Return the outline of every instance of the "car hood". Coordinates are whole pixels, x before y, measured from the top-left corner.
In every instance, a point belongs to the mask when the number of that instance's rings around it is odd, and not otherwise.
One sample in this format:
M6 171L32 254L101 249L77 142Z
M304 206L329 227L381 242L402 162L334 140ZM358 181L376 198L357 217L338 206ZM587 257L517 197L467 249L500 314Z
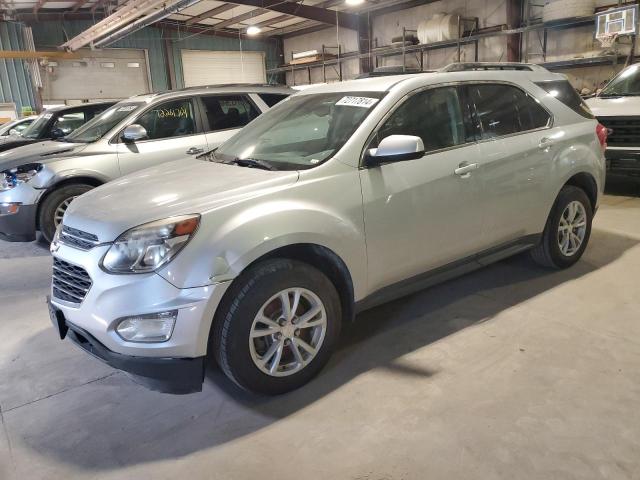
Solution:
M40 141L24 145L15 145L20 148L15 148L0 153L0 171L2 171L28 163L36 162L39 163L46 163L60 158L64 158L80 154L88 145L56 141Z
M298 178L298 171L271 171L210 162L194 159L186 159L168 163L131 174L97 188L76 199L69 207L64 218L65 225L97 235L101 242L111 242L128 229L145 223L178 215L197 213L201 214L295 183Z
M614 97L606 98L596 97L585 100L588 106L596 117L619 116L640 116L640 96L631 96L627 97Z

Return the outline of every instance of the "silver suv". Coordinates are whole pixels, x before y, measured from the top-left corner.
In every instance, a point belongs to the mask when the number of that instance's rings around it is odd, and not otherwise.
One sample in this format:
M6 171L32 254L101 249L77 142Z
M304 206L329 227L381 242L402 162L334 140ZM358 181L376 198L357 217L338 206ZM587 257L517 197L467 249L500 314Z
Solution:
M58 141L39 142L4 153L0 156L0 238L12 241L33 241L39 229L46 240L50 241L68 206L75 198L93 188L123 175L164 162L197 155L216 147L271 106L294 92L286 87L244 85L192 88L164 93L138 96L120 102L74 132Z
M50 310L55 329L90 353L162 391L185 392L200 390L208 357L214 358L230 380L250 391L276 395L301 386L321 370L335 346L342 323L352 321L357 312L527 249L540 264L555 268L568 268L583 255L605 180L604 138L597 135L598 124L584 107L569 107L546 89L546 82L566 81L565 77L544 71L485 71L434 72L430 73L365 79L310 88L287 98L203 159L170 163L133 174L87 193L69 207L52 246L54 260Z

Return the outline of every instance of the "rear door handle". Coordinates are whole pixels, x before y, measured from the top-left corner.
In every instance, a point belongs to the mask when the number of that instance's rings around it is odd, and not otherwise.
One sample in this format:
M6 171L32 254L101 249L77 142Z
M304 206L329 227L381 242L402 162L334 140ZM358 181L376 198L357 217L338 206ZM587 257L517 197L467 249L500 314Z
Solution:
M539 141L538 148L542 150L546 150L553 146L554 145L554 141L548 137L544 137Z
M196 147L190 147L186 152L186 154L191 155L196 155L204 152L204 149Z
M469 176L470 172L479 168L479 164L477 163L473 163L469 164L468 162L463 162L459 164L459 166L454 171L455 174L459 176L465 177Z

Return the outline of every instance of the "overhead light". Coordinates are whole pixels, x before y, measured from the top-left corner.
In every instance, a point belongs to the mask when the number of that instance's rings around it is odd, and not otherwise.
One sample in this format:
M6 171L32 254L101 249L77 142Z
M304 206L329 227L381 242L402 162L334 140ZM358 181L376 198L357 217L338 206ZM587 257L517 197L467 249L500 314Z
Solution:
M345 3L350 6L354 6L361 5L366 0L345 0Z
M261 32L261 28L260 28L256 26L249 26L246 31L247 35L249 35L251 36L259 34Z

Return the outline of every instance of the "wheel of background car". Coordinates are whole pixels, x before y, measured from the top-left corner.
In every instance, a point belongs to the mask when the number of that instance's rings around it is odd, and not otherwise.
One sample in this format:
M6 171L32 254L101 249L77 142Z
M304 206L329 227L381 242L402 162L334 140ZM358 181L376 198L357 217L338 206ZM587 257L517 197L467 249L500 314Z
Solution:
M229 378L242 388L253 392L274 395L293 390L305 384L319 372L329 359L340 330L341 311L339 297L333 284L325 275L313 267L301 262L287 259L275 259L259 263L238 277L227 293L215 319L210 346L220 367Z
M569 267L579 260L587 246L591 231L593 213L591 203L585 192L578 187L567 185L560 191L549 217L540 243L531 252L532 259L543 266L560 269Z
M43 236L47 243L51 242L55 233L56 228L62 221L63 216L71 202L76 198L95 187L85 184L70 184L55 190L46 196L40 206L39 211L39 228Z

